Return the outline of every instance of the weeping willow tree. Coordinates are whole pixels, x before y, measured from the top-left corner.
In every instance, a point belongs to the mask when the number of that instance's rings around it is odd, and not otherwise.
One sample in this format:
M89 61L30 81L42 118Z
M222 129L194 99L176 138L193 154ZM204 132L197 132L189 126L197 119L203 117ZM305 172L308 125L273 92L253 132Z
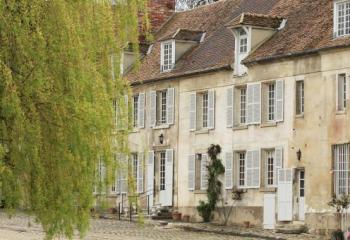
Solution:
M78 230L82 237L87 230L89 221L89 212L94 200L92 193L97 184L96 166L102 161L109 174L103 181L105 186L108 186L116 167L112 151L127 151L127 131L122 131L112 137L115 122L112 101L121 102L129 86L120 76L120 61L123 48L129 43L133 43L135 52L137 52L140 25L146 32L148 27L147 20L146 0L111 1L107 0L0 0L0 194L7 209L24 208L41 223L48 239L62 235L72 239L74 230Z

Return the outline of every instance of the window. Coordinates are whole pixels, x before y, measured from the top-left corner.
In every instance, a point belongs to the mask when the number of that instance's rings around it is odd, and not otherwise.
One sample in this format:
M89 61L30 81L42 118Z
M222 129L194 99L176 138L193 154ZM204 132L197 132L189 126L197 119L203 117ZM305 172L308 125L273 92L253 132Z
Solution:
M274 121L275 119L275 83L272 83L268 84L268 121Z
M122 98L113 100L113 106L115 125L118 130L123 130L127 129L129 125L128 124L130 120L129 117L128 106L129 108L128 95L124 95Z
M240 91L240 124L245 124L246 122L246 88L241 88Z
M172 70L174 68L175 60L175 53L174 49L175 45L174 42L170 41L172 42L166 42L161 44L161 71L164 72Z
M150 126L153 127L163 125L169 125L174 124L174 102L175 92L174 88L170 88L166 89L157 91L151 91L150 94Z
M161 151L159 157L160 155L160 163L159 167L160 165L159 171L160 169L160 191L166 190L165 189L165 165L166 157L166 153L165 151Z
M132 156L132 166L133 180L136 181L137 177L138 173L137 175L138 167L138 157L137 153L133 153Z
M243 29L241 29L239 33L240 37L240 41L239 45L240 45L239 47L241 55L243 52L243 54L247 53L247 42L248 44L247 34L245 30Z
M346 74L339 74L337 80L337 111L345 111L347 103L347 83Z
M338 37L348 35L350 35L350 1L336 1L335 5L334 6L334 24L335 36Z
M333 160L334 182L334 193L335 193L337 197L344 194L347 195L350 193L349 189L350 183L349 175L350 169L350 144L341 144L337 145L333 145Z
M189 190L206 190L208 185L208 172L207 170L208 158L207 154L197 153L199 154L189 155L188 164L189 162L188 175L188 186Z
M275 155L275 151L273 150L268 150L267 152L266 150L265 171L266 181L265 183L267 187L272 186L276 185L275 184L274 177L275 179L275 161L274 159Z
M158 91L157 94L157 108L158 106L157 113L157 125L159 125L166 124L167 110L167 91L165 90L163 91Z
M239 153L238 154L238 186L240 187L244 187L245 185L245 158L246 154L245 152L241 152Z
M139 107L138 105L139 97L140 96L137 95L133 96L133 126L136 127L138 126L138 113Z
M304 113L304 81L302 80L296 82L296 115L303 115Z
M203 103L202 112L202 126L203 128L207 128L208 126L208 92L204 92L202 95L202 105Z

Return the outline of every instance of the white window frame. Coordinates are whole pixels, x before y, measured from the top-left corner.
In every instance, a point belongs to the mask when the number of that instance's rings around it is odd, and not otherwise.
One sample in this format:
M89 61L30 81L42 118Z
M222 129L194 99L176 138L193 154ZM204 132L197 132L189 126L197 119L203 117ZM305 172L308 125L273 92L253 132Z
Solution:
M240 125L243 125L247 123L247 87L245 86L240 88L239 89L239 121ZM244 91L244 95L243 93Z
M304 79L300 79L295 81L295 100L296 98L295 105L295 110L296 116L303 116L305 111L305 83Z
M175 41L173 40L169 41L163 42L161 44L161 68L161 72L168 72L174 69L175 65ZM170 48L168 47L171 47L171 51L167 50Z
M276 164L275 153L275 149L268 149L266 150L265 151L265 186L268 187L275 187L277 186L276 181L276 175L275 177L276 171Z
M276 82L270 82L268 83L267 84L267 121L270 122L275 122L276 120Z
M202 128L208 128L209 114L209 98L208 91L206 91L201 94L202 100Z
M350 146L349 142L344 144L339 144L333 145L333 174L334 190L334 194L338 197L343 194L349 195L350 191L349 177L350 175Z
M341 113L345 112L347 107L347 101L350 95L350 93L348 92L350 88L349 87L349 80L347 74L347 73L342 72L344 73L337 73L336 82L336 112ZM341 84L340 80L340 76L342 75L345 76L344 82L342 84L342 90L340 93L340 88L339 84ZM342 97L340 100L340 95L342 95Z
M139 119L139 94L137 94L133 96L133 126L134 128L138 127Z
M241 27L243 28L238 28L233 31L233 32L235 39L235 57L234 70L234 74L240 76L246 74L247 70L247 69L242 63L241 65L241 60L242 60L250 53L251 49L251 27ZM241 52L241 40L244 40L247 39L246 44L246 52ZM246 31L246 35L241 35L242 30Z
M241 188L242 189L246 188L246 182L245 178L246 172L245 173L246 155L246 151L236 151L237 163L237 188ZM242 183L243 181L243 185Z
M159 154L159 189L160 191L164 191L166 188L166 181L165 177L166 171L166 151L160 151Z
M336 0L334 1L333 12L333 17L334 27L333 25L334 33L334 37L341 37L350 35L350 11L348 15L346 15L346 10L347 4L350 9L350 1L348 0ZM339 7L342 6L344 7L344 14L343 25L342 29L339 28ZM348 26L345 25L349 24L348 25ZM347 18L348 16L348 20Z

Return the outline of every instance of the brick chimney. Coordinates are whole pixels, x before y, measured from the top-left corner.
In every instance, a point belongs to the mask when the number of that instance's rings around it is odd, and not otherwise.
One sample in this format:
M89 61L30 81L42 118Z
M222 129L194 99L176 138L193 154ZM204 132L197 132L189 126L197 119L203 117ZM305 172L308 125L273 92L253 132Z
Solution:
M176 0L149 0L149 14L152 32L156 32L170 17L175 11L175 4Z

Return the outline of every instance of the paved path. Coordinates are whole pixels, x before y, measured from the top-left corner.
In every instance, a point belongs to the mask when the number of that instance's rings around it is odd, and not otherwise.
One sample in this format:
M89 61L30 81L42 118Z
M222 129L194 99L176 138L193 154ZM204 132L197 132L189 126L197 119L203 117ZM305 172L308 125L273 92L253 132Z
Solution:
M141 226L135 223L112 220L91 220L91 228L86 237L85 240L158 240L220 240L246 240L250 238L244 238L207 233L190 232L174 228L145 225ZM41 229L38 225L32 224L29 228L28 223L28 218L22 215L19 215L10 219L7 218L4 213L0 213L0 240L43 240L44 235ZM79 239L78 237L74 239Z

